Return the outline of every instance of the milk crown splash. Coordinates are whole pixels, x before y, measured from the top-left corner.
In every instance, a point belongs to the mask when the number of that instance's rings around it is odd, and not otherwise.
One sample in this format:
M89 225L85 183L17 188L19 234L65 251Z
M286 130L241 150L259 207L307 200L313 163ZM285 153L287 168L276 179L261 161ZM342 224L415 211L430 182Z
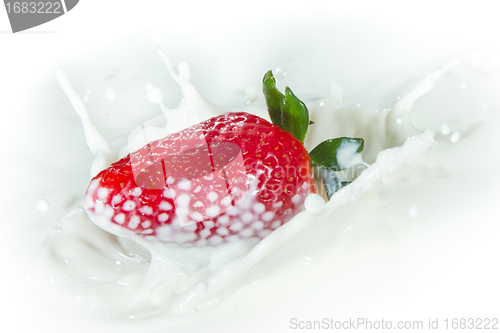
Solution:
M97 242L108 251L123 252L124 247L140 254L140 249L120 237L129 238L148 250L150 258L140 259L137 266L149 261L148 270L143 272L144 280L134 283L128 282L128 293L118 297L119 302L115 304L107 295L115 288L114 283L103 280L88 301L99 311L111 312L119 316L124 314L134 319L160 314L162 325L169 326L168 321L180 315L192 313L201 313L212 308L227 296L243 275L264 258L305 231L317 220L324 218L356 196L373 193L381 186L381 181L394 175L403 175L422 161L433 141L434 133L426 129L421 135L410 136L411 117L405 117L416 99L432 88L436 79L452 66L452 62L439 71L432 74L397 104L394 113L388 111L374 112L375 109L357 106L342 106L342 88L336 83L331 84L330 96L309 105L312 121L316 120L306 139L306 146L310 147L326 139L345 134L374 139L366 151L367 159L375 161L350 185L335 193L326 204L321 204L313 194L306 203L306 210L298 214L290 221L259 242L255 239L207 248L202 251L196 248L187 249L168 244L149 242L137 236L128 234L119 226L110 226L110 231L118 236L114 241L116 245L110 245L110 236L94 227L79 210L60 225L63 231L53 236L57 239L64 237L75 238L67 246L77 243ZM175 71L164 55L160 52L171 75L181 86L183 97L178 109L170 110L163 105L161 92L149 86L148 95L153 103L159 104L167 123L165 127L145 126L131 135L129 146L116 151L112 150L92 122L84 105L61 71L56 74L59 81L82 120L89 149L96 156L91 173L95 174L120 157L125 155L137 144L156 139L190 125L190 118L185 116L194 112L204 119L227 111L204 100L190 81L189 67L184 63L179 64L179 74ZM353 147L345 147L345 151L340 151L345 164L359 163L360 157L352 154ZM69 255L64 245L49 242L48 247L62 257ZM89 231L70 235L64 229L66 225ZM392 148L391 144L405 137L409 137L402 146ZM75 284L81 284L76 273ZM87 253L83 252L76 255L85 257ZM89 268L80 267L79 273ZM132 305L124 308L119 303ZM103 265L102 270L110 269Z

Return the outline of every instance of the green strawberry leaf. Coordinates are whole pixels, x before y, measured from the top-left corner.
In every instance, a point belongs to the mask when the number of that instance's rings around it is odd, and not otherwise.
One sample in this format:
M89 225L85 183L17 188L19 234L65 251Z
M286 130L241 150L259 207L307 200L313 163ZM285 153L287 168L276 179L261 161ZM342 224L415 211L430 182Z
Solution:
M341 137L339 138L331 139L324 141L317 146L309 153L311 160L311 165L315 171L315 178L320 180L326 192L328 199L337 191L343 187L348 185L352 181L340 181L336 172L349 168L362 161L360 155L364 147L364 140L360 138Z
M263 82L263 90L268 110L272 123L277 126L293 135L299 142L304 142L308 127L310 123L309 118L309 113L305 104L295 96L289 87L285 87L285 96L276 88L276 82L271 70L270 70L264 75Z
M311 160L311 166L316 167L321 167L335 171L340 171L348 168L354 165L353 163L357 162L356 157L360 160L361 156L359 155L362 151L364 147L364 140L361 138L339 137L341 138L330 139L322 142L309 153ZM340 151L343 154L339 162L339 155Z

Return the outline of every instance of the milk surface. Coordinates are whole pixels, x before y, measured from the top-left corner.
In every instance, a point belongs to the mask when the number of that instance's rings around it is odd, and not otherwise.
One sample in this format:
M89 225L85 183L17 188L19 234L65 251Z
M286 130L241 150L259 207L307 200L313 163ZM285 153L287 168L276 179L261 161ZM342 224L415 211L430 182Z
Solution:
M469 134L466 130L458 129L443 131L439 140L435 140L435 131L413 124L411 109L417 99L432 89L437 79L459 62L452 60L441 69L429 75L391 108L382 109L342 103L343 89L337 82L331 83L329 96L307 103L314 125L310 127L305 144L309 150L326 139L343 136L361 137L365 138L365 149L362 154L355 154L357 147L341 147L339 162L349 167L363 164L364 169L353 183L337 192L325 205L319 203L306 205L306 210L259 242L253 239L203 248L179 248L175 244L155 243L134 235L118 225L96 223L111 234L96 227L89 219L83 208L76 208L58 222L38 254L34 279L50 281L50 285L41 287L45 293L60 296L63 303L74 302L75 310L122 321L136 321L145 327L156 328L173 326L188 322L214 309L227 298L248 286L245 277L253 270L264 272L268 269L262 262L278 268L291 258L271 258L283 247L292 247L300 238L328 222L339 208L351 209L364 203L365 216L358 217L369 222L371 209L379 210L390 204L382 194L390 189L405 188L399 183L419 179L444 177L427 165L431 156L441 153L437 147L458 142L457 136ZM89 149L96 156L91 169L92 176L138 146L137 138L157 139L192 125L196 122L229 111L206 101L192 84L188 65L183 62L175 69L164 54L159 52L173 78L180 85L183 96L178 108L170 109L163 104L163 93L153 85L146 88L149 101L160 106L166 125L162 127L149 126L132 132L125 147L113 151L92 121L84 103L76 93L63 72L56 72L59 82L82 120ZM415 220L419 215L418 205L412 205L408 215ZM250 107L248 111L267 117L265 109ZM261 273L249 286L267 282ZM315 256L303 259L306 266L315 261ZM347 234L353 229L350 225L342 233Z

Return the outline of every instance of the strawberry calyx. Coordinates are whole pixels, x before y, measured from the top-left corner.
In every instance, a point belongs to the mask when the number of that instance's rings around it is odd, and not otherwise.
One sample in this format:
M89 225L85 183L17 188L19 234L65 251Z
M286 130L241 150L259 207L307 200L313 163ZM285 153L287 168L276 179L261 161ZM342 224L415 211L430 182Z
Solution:
M306 105L296 96L287 85L284 95L276 88L276 81L270 69L263 77L262 87L269 115L273 124L292 134L296 139L303 143L309 126L315 123L309 119L309 112ZM326 191L328 199L338 190L343 186L347 185L350 182L341 182L336 173L352 166L351 163L340 163L338 155L343 148L349 147L352 154L360 156L357 161L362 163L361 156L364 146L364 138L339 137L341 138L332 138L322 142L309 152L310 164L320 179Z

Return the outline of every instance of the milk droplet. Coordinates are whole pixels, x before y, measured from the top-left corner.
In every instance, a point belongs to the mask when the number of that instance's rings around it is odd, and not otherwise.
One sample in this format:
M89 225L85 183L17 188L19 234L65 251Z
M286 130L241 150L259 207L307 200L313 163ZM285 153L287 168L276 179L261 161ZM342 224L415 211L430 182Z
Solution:
M418 217L419 215L419 211L417 206L415 205L413 206L412 207L409 212L409 216L414 219Z
M156 104L161 104L163 101L163 95L160 89L156 87L149 88L147 96L149 101Z
M45 212L49 210L50 206L49 202L45 199L38 200L37 207L40 212Z
M157 36L153 37L153 42L157 43L158 45L161 41L161 37L160 36Z
M466 83L462 83L461 86L462 89L466 89L467 88L467 84Z
M401 118L397 118L396 121L397 124L402 124L402 122L403 122Z
M324 208L325 204L324 200L320 195L316 194L311 194L307 196L307 197L304 204L307 211L312 214L318 214L322 212Z
M207 282L203 281L198 284L198 288L200 291L204 291L208 290L208 286L209 287Z
M455 143L459 141L460 137L460 133L458 132L454 132L456 133L453 133L450 139L451 143Z
M442 125L441 129L441 133L444 135L448 135L450 131L450 128L446 125Z
M286 73L281 71L280 67L279 69L278 67L274 72L274 76L277 81L281 81L285 79L286 75Z

